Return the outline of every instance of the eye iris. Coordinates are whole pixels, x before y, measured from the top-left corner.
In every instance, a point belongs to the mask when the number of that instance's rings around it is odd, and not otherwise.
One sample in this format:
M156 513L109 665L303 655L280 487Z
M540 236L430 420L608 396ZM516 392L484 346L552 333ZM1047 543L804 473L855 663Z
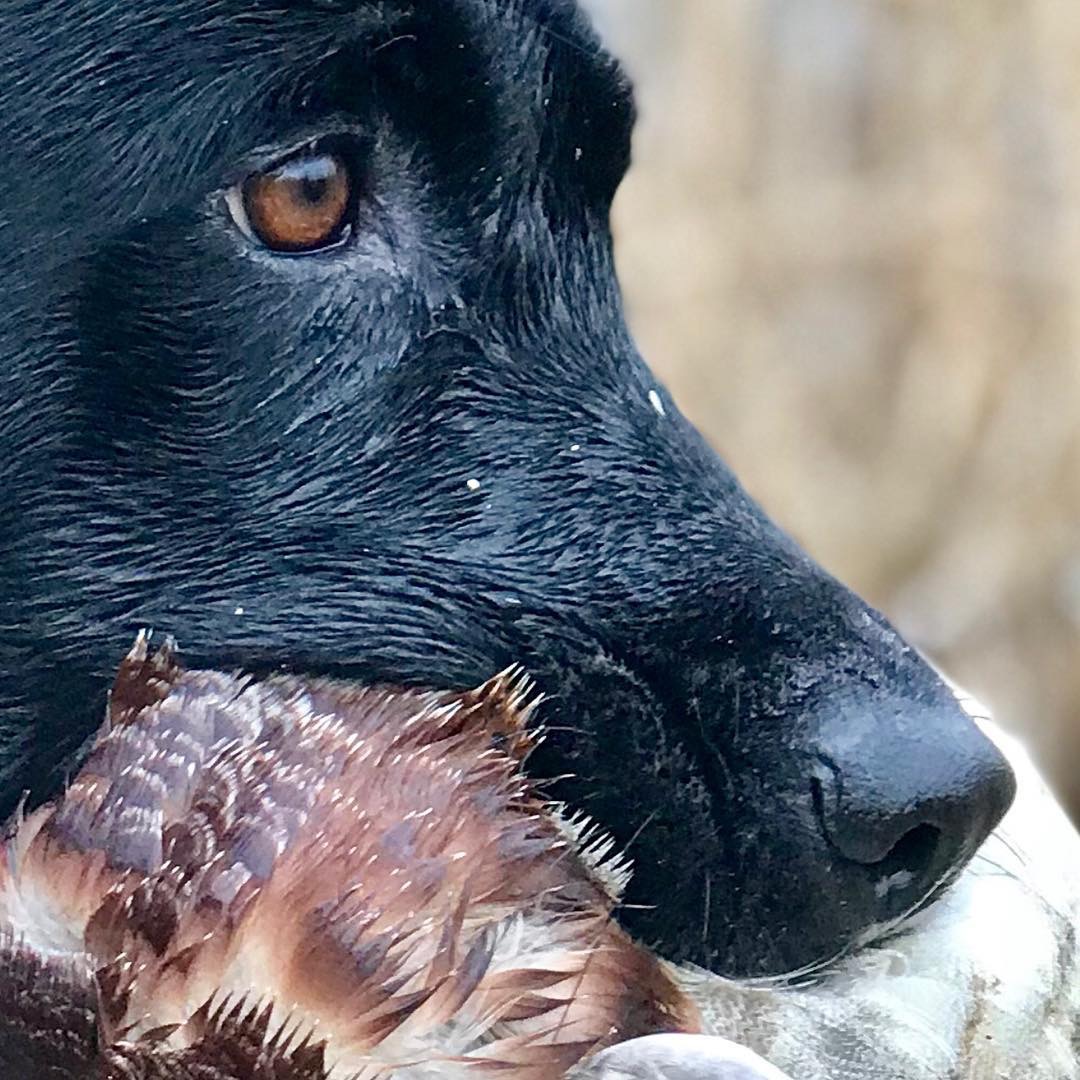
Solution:
M261 241L274 250L297 252L318 250L337 241L345 230L351 199L351 182L346 164L335 155L321 154L296 159L267 172L254 175L244 185L245 208L252 228Z

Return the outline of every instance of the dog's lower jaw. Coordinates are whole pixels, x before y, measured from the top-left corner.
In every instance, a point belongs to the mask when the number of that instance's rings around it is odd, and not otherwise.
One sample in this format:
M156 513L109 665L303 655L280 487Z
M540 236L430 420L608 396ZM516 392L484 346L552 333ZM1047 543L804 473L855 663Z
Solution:
M989 1075L1030 1080L1075 1080L1080 1077L1077 1036L1080 1031L1080 952L1076 940L1080 916L1080 839L1019 744L987 722L985 728L1011 760L1020 786L1014 807L953 886L938 901L912 917L894 935L847 956L803 985L780 980L737 983L691 968L679 969L679 980L697 1001L710 1032L738 1039L801 1080L829 1080L848 1075L884 1080L968 1080Z

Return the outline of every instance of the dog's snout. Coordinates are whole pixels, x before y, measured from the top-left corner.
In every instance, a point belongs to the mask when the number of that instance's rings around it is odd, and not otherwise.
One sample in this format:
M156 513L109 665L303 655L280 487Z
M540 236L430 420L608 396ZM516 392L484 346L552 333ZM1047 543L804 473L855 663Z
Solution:
M1014 796L1015 780L1003 756L959 708L946 705L890 718L885 731L873 716L842 715L826 726L810 780L811 793L822 834L838 859L867 868L873 877L880 918L892 918L948 880L968 860L1004 814Z
M882 617L779 539L788 562L775 573L782 586L738 593L739 604L690 601L664 610L668 623L630 624L618 657L593 668L597 692L623 719L595 740L581 740L576 719L560 720L535 759L547 775L574 774L560 794L571 805L586 805L632 853L635 868L620 918L641 939L657 942L662 954L738 978L808 973L888 931L951 885L1004 816L1016 792L1012 769L938 674ZM644 684L654 696L656 714L642 713L634 697Z

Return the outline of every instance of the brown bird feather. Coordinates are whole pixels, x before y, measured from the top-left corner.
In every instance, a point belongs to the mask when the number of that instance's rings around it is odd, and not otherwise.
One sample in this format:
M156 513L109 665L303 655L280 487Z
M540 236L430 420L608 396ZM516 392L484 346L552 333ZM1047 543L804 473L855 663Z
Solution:
M260 683L241 676L182 670L171 646L152 653L141 636L118 672L105 726L65 797L11 823L0 873L0 1062L5 1074L54 1080L362 1080L498 1076L514 1080L549 1080L599 1048L640 1034L697 1029L694 1010L650 954L632 942L610 918L624 871L537 792L520 767L530 748L531 685L513 670L468 693L396 691L280 677Z

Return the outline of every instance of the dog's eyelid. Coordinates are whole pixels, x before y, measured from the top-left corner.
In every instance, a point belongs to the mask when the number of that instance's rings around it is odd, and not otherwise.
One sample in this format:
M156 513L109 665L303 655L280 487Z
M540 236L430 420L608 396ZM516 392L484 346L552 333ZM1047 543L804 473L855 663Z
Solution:
M239 230L246 238L254 243L258 243L258 239L254 233L245 208L242 187L242 182L231 184L224 194L224 199L226 207L233 222Z
M354 119L331 117L321 121L317 127L304 126L289 137L253 146L226 172L225 183L230 187L255 173L269 171L286 163L292 159L320 152L320 147L330 144L348 147L350 154L358 158L366 155L370 138L370 131Z

